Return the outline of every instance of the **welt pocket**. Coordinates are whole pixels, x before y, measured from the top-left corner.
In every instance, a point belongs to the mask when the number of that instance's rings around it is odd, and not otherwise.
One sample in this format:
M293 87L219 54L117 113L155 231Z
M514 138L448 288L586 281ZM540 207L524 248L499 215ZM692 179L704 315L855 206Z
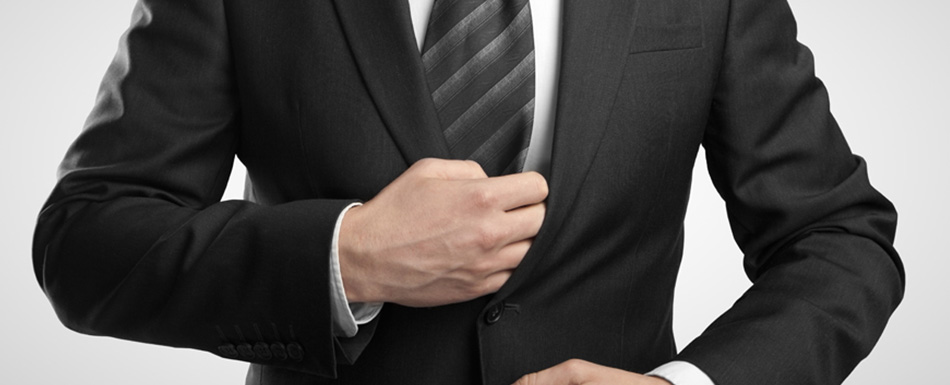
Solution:
M676 25L647 25L637 26L634 31L632 41L629 50L629 54L649 52L679 50L685 49L698 48L703 46L703 32L702 25L698 24L678 24Z

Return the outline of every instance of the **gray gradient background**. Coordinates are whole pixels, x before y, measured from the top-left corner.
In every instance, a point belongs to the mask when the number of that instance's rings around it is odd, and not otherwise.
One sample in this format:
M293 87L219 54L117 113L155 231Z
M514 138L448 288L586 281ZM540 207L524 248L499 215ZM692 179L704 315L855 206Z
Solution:
M54 182L56 166L80 128L92 105L99 81L115 51L117 39L128 24L133 1L1 0L0 11L0 165L3 186L0 201L0 310L0 382L16 384L242 384L246 365L201 352L155 346L77 334L61 326L32 275L30 245L35 217ZM947 324L948 216L947 148L950 99L950 32L947 2L935 0L882 1L878 0L791 0L800 28L799 38L815 52L818 73L830 89L833 109L854 151L868 159L872 183L895 203L901 215L897 243L906 265L908 279L906 296L874 352L856 370L845 384L930 383L947 381L950 328ZM728 231L723 204L712 189L702 159L696 166L695 186L687 220L686 250L676 301L675 331L680 346L684 346L749 286L741 268L741 256ZM229 188L228 197L240 197L240 182Z

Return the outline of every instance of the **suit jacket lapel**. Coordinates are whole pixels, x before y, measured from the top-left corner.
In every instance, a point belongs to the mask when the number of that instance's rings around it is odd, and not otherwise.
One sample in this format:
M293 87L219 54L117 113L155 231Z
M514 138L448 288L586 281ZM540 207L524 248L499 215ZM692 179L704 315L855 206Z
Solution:
M493 306L515 291L525 280L541 257L549 253L547 248L554 243L557 233L571 208L605 133L611 108L620 83L636 18L637 0L563 0L561 60L549 186L548 211L541 230L528 254L509 280L495 296L488 306Z
M587 173L605 132L611 107L622 77L639 0L563 0L562 43L556 118L547 215L541 230L527 256L509 280L491 300L487 307L495 306L519 287L550 246L567 215ZM407 1L372 1L334 0L347 38L368 88L389 130L409 164L425 157L451 158L428 88L413 32Z
M335 0L336 8L347 39L363 77L382 118L407 162L411 164L424 157L450 158L449 153L427 85L421 59L413 32L407 1L381 0Z

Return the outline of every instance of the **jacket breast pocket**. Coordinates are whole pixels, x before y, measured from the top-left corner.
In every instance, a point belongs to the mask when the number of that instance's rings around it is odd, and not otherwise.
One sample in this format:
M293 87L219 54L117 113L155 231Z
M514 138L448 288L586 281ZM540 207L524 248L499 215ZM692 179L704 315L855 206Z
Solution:
M668 51L698 48L703 47L702 0L641 0L636 23L629 49L630 54L636 53Z

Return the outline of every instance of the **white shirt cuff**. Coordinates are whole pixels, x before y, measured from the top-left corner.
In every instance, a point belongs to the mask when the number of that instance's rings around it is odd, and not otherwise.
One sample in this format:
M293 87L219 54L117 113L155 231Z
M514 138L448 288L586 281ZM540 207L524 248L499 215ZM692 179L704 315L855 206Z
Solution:
M669 382L674 385L714 385L713 381L700 369L691 363L683 361L672 361L661 366L646 374L647 375L661 378Z
M361 203L355 202L344 208L338 217L335 225L331 243L330 256L330 283L331 305L331 315L333 323L333 331L336 336L353 337L358 333L358 325L362 325L371 321L378 315L382 308L383 303L349 303L346 298L345 291L340 270L338 243L340 229L344 215L353 207L361 205Z

